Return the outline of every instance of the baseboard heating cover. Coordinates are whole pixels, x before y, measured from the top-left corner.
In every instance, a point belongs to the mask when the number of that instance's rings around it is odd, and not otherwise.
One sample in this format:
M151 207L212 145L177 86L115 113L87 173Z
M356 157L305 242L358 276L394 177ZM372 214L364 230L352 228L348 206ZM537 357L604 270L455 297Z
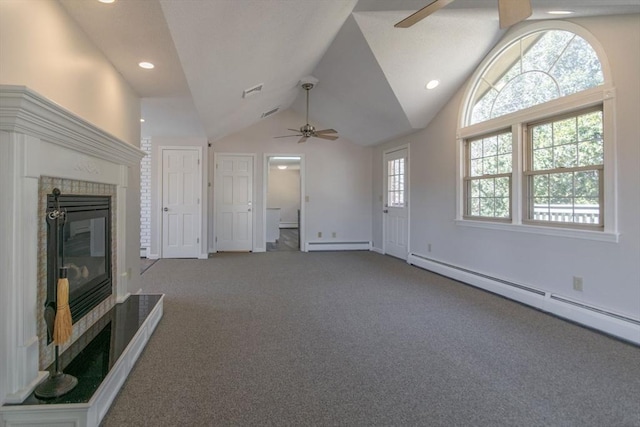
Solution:
M306 242L306 251L329 251L352 250L370 250L371 246L371 241L347 241L343 242Z
M459 281L497 294L522 303L543 311L597 330L640 346L640 320L572 300L568 298L528 286L512 282L426 257L412 252L407 259L408 263Z

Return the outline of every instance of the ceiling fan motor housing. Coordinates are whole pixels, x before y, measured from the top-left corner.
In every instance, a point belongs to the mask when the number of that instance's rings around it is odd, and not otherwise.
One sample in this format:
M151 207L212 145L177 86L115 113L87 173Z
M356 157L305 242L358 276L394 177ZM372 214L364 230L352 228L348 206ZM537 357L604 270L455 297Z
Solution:
M307 123L308 124L306 124L300 128L300 132L305 136L309 136L313 134L315 131L315 127Z

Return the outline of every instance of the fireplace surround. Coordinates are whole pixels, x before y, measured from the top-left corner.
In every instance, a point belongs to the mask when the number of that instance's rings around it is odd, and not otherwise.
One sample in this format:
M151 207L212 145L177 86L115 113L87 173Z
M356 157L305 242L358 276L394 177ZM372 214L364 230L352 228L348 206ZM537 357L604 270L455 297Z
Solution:
M60 348L61 353L76 341L96 322L116 304L127 300L130 293L139 291L139 239L136 234L139 218L137 181L138 165L145 152L118 139L28 88L23 86L0 85L0 187L4 208L0 210L0 227L2 234L0 241L0 299L3 303L0 320L0 404L21 403L48 374L45 370L53 358L53 346L48 344L43 318L43 308L46 297L47 265L39 261L39 254L46 242L46 196L57 186L63 194L101 195L111 197L111 259L112 273L111 294L74 323L72 339Z

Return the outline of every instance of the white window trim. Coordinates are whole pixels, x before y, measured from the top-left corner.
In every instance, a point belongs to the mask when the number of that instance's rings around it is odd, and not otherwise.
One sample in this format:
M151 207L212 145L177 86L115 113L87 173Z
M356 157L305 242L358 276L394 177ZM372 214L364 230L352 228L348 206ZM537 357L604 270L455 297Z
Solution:
M619 242L617 219L617 171L615 115L615 88L612 83L610 68L602 47L595 37L583 28L575 24L563 21L552 21L532 24L512 33L510 37L502 41L483 61L469 81L459 115L459 125L456 137L456 159L457 163L456 186L456 216L455 221L456 225L495 230L501 230L611 242ZM550 118L600 104L602 104L605 147L604 148L604 191L606 196L603 208L604 216L604 230L598 231L548 226L523 224L523 165L524 135L523 129L529 123ZM571 31L589 42L596 53L602 65L604 84L590 89L469 126L465 126L465 120L470 114L470 102L478 79L487 67L514 41L530 33L552 29ZM464 171L465 163L464 140L511 127L514 134L512 192L512 221L508 223L464 218Z

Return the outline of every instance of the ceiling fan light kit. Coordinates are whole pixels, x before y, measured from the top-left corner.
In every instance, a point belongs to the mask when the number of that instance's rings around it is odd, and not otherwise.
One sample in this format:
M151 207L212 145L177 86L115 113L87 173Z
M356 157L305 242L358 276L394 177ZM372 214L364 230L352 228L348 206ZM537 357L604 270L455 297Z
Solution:
M288 130L299 133L292 135L278 136L274 138L284 138L296 136L301 136L297 143L303 143L310 137L329 140L335 140L339 138L339 136L330 134L337 134L337 131L333 129L316 130L315 127L309 124L309 92L318 80L312 77L308 77L301 80L301 86L306 92L306 124L300 127L300 129L293 129L289 128Z

